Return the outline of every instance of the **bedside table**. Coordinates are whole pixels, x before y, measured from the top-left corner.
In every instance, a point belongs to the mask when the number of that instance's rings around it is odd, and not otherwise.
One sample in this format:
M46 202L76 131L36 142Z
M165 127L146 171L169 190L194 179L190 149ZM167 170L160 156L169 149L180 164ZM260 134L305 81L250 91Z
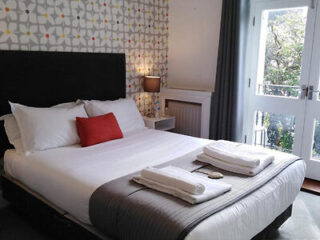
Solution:
M158 118L148 117L145 116L143 117L146 127L153 129L167 131L175 128L175 117L173 116L166 116Z

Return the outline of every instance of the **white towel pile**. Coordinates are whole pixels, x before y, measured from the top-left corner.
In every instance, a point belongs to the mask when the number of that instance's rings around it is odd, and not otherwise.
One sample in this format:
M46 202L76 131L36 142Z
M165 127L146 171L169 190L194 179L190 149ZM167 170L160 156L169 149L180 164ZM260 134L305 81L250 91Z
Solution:
M141 171L141 175L133 177L133 180L138 183L155 190L169 194L179 198L188 202L194 204L206 201L216 197L230 190L231 190L231 185L222 182L208 179L204 177L191 173L183 169L172 166L169 166L164 168L159 169L150 167L146 168Z
M266 168L270 164L274 161L274 156L261 147L252 146L250 145L244 144L221 140L208 144L204 149L202 154L198 155L197 159L202 162L204 162L225 170L250 176L254 176Z

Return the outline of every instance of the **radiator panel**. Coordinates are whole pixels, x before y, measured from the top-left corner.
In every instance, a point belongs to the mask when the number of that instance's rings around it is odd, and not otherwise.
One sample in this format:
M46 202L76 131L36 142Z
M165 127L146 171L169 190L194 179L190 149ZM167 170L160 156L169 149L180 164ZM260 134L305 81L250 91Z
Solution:
M175 116L176 119L174 132L182 134L196 137L200 137L201 135L201 104L192 103L173 100L167 100L166 104L168 108L168 112L170 116Z

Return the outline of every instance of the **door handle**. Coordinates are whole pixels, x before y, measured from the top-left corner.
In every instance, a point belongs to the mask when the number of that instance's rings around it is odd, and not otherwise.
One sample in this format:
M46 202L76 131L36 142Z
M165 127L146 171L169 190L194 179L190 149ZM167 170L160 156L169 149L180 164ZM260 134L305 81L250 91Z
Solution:
M309 86L308 93L308 100L312 100L313 98L313 93L319 93L320 91L320 90L314 90L314 86L310 85L312 86Z
M305 99L308 95L308 86L307 85L303 85L302 84L301 89L300 99Z

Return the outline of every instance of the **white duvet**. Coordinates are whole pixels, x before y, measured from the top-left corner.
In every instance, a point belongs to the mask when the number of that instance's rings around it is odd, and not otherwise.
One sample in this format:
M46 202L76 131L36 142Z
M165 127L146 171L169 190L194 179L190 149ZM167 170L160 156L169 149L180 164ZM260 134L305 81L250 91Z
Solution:
M8 150L4 157L6 173L18 180L79 220L90 225L88 204L91 195L100 185L117 178L138 171L148 166L154 166L183 156L191 152L200 151L204 145L208 144L209 140L190 137L156 130L145 129L126 134L125 138L104 143L86 148L82 148L78 145L39 152L25 156L19 155L13 150ZM301 160L290 166L275 178L258 190L240 201L206 219L190 232L186 239L190 240L209 239L249 239L262 230L292 203L299 191L305 172L305 165Z

